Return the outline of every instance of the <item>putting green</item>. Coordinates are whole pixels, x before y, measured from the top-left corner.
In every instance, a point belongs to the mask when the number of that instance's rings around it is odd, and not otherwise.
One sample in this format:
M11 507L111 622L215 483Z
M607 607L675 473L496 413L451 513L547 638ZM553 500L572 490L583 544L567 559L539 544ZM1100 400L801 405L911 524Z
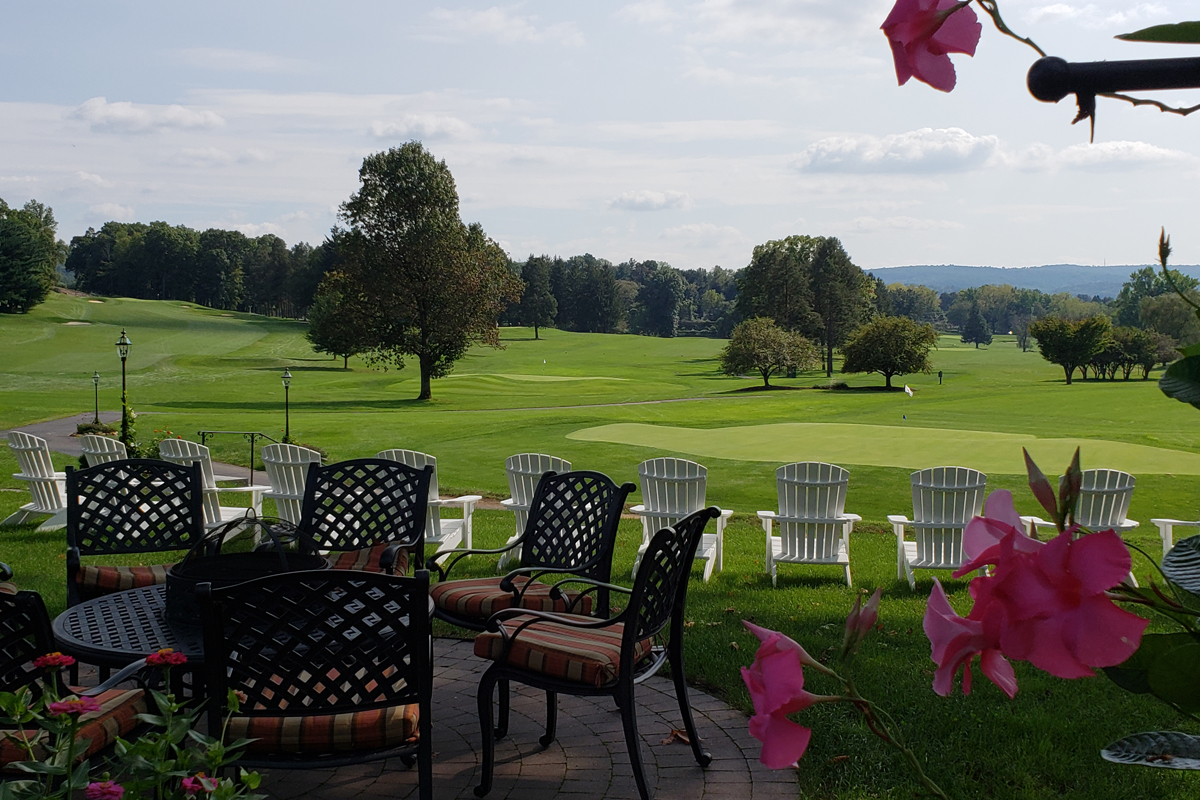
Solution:
M1114 468L1136 474L1200 475L1200 454L1156 447L1095 439L1065 438L1041 438L1030 435L946 429L830 423L786 423L701 429L633 423L620 423L580 429L568 434L569 439L650 447L691 455L733 460L774 462L821 461L843 464L919 469L939 465L958 465L998 474L1023 474L1025 470L1021 448L1026 447L1045 473L1053 474L1066 467L1076 447L1080 447L1083 468Z

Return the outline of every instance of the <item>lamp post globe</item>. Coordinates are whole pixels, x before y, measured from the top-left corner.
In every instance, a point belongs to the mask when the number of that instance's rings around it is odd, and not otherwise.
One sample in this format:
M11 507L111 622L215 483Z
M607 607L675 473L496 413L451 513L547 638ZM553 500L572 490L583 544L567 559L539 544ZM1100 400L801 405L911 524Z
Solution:
M289 389L292 377L289 369L285 368L281 377L285 392L285 422L284 443L291 443L290 434L290 406Z
M93 374L92 378L94 386L94 424L99 424L100 422L98 412L98 389L100 378L98 371Z
M122 367L122 405L121 438L122 443L127 447L129 446L129 418L127 400L126 367L126 363L131 345L125 329L122 329L120 337L116 344Z

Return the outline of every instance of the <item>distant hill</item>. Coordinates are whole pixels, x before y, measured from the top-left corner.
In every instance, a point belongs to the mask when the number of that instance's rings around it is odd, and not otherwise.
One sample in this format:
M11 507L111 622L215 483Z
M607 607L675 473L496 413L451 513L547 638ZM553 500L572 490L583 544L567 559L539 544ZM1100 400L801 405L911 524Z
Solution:
M886 282L910 285L925 285L942 293L991 284L1006 284L1021 288L1035 289L1048 293L1066 292L1091 296L1115 297L1131 273L1147 265L1091 266L1061 264L1018 268L978 267L951 265L906 266L874 268L869 271ZM1173 269L1200 279L1200 265L1172 265Z

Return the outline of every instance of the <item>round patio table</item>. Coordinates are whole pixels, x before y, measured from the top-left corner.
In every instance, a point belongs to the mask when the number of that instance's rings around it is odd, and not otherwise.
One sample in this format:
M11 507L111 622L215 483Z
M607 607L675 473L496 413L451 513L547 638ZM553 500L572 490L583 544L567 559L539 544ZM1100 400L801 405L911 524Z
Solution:
M54 637L63 650L86 662L111 667L122 667L165 648L170 648L187 656L189 665L194 669L203 664L203 637L200 627L186 627L168 623L165 616L165 585L154 585L105 595L83 602L64 611L53 622Z

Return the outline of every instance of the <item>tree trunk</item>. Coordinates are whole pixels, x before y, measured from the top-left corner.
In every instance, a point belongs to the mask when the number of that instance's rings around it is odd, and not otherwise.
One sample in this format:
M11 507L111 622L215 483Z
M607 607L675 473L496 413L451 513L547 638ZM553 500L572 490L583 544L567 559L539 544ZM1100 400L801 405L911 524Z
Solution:
M1066 384L1071 386L1072 380L1072 376L1074 369L1073 367L1068 365L1064 365L1064 369L1066 378Z
M427 362L424 356L420 358L421 384L420 393L417 400L427 400L431 399L431 375L432 367Z
M893 375L889 373L885 373L885 388L889 390L893 388L891 381Z
M827 378L832 378L833 370L833 325L831 320L826 326L826 368Z
M539 326L535 324L534 326L535 332L535 340L539 340Z
M348 356L343 356L343 368L344 370L348 370Z
M766 370L760 369L760 372L763 378L764 382L764 387L769 389L769 376L772 370Z

